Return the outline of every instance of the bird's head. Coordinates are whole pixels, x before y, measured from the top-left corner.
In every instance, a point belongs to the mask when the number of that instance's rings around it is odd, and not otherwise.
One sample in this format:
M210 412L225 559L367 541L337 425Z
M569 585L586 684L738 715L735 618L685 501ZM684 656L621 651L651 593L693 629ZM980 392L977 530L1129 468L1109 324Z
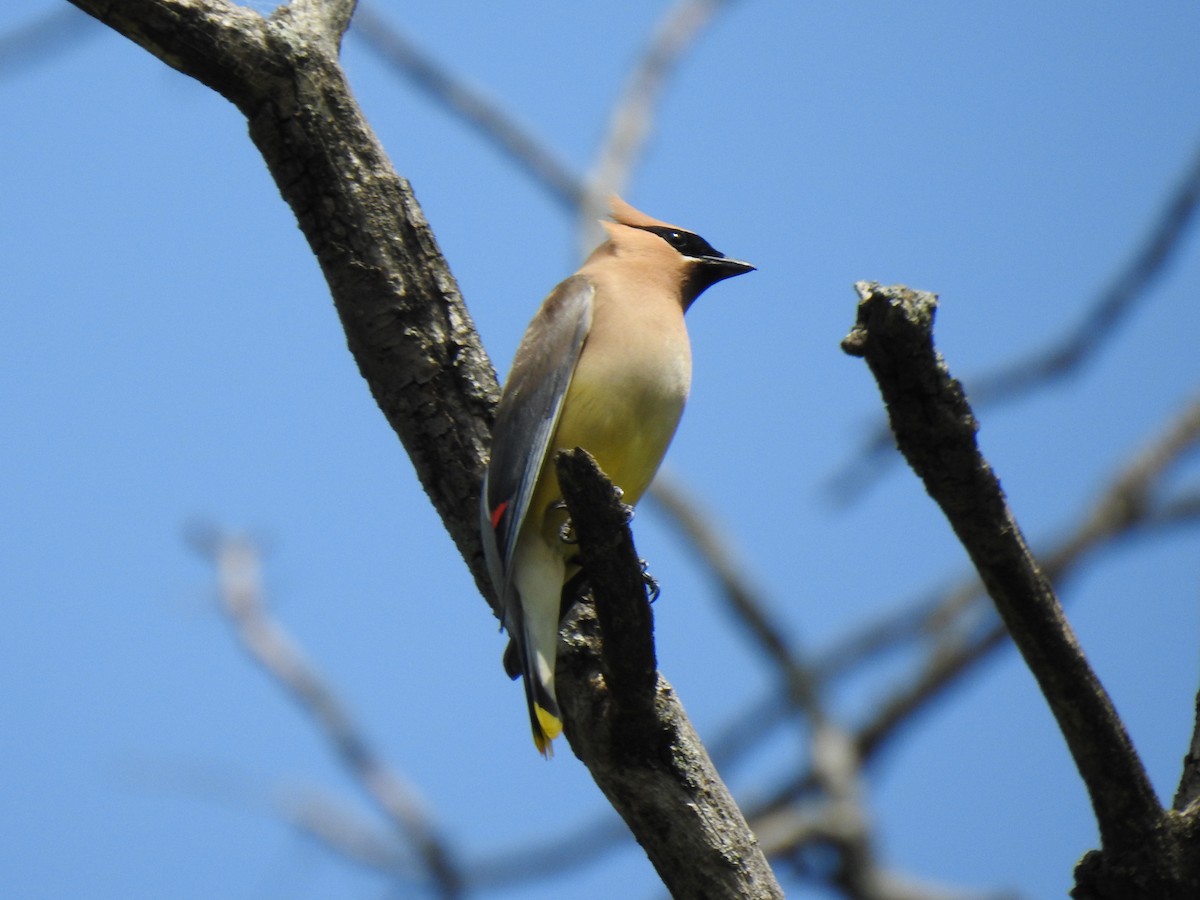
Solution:
M746 262L726 257L699 235L684 228L650 217L614 194L610 199L611 221L601 221L609 237L608 248L618 256L637 257L669 274L677 280L685 310L706 289L719 281L754 270L754 266ZM598 252L607 249L602 245Z

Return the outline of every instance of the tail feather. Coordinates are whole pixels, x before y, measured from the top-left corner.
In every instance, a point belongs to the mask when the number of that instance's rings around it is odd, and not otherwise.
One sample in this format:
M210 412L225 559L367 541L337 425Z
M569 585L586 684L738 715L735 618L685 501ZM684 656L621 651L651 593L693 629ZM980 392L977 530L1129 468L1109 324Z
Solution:
M533 739L537 749L542 756L548 759L553 756L552 741L562 733L562 718L554 693L553 683L541 676L535 653L529 646L527 641L521 649L522 673Z

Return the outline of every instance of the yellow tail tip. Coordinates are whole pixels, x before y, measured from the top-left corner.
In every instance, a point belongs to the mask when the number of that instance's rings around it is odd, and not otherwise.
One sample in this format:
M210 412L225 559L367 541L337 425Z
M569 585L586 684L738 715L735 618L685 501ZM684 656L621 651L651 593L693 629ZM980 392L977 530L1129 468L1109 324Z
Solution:
M560 719L547 711L540 706L535 704L534 708L539 727L533 734L535 745L542 756L548 759L553 756L552 741L562 733L562 723Z

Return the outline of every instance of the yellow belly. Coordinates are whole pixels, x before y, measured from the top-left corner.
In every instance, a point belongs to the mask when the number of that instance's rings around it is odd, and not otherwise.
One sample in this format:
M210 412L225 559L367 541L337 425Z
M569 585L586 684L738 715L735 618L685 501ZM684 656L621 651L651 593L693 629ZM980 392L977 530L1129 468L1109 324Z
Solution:
M530 506L530 525L540 522L543 539L566 549L558 538L559 529L566 518L565 513L552 507L562 498L554 467L554 457L558 450L582 447L594 456L602 470L623 493L623 503L635 505L648 488L663 458L679 422L687 392L687 371L679 377L660 377L639 380L635 378L574 378L568 392L559 423Z

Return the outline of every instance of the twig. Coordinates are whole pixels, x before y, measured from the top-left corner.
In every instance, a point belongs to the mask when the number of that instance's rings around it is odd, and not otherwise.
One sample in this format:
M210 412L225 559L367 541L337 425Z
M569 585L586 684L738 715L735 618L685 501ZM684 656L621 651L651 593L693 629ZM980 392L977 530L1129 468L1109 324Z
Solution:
M209 551L217 567L222 605L245 649L258 664L299 703L330 742L339 761L414 850L442 898L460 897L464 880L415 791L383 761L337 697L282 626L268 612L262 590L260 563L257 548L244 537L211 537L193 542ZM318 828L309 822L310 831Z
M486 141L496 147L569 212L575 213L583 202L584 190L580 179L538 139L501 108L500 104L461 80L423 51L376 11L373 4L363 3L359 7L351 34L432 99L460 118Z
M85 38L102 33L89 18L69 7L56 6L43 15L0 36L0 79L47 59Z
M1197 149L1188 167L1157 216L1148 235L1125 266L1102 292L1080 322L1056 344L990 373L972 379L970 393L974 406L993 405L1017 398L1033 389L1070 375L1092 358L1116 332L1117 327L1148 294L1150 289L1182 246L1200 206L1200 148Z
M1014 400L1036 389L1072 375L1089 362L1116 333L1118 327L1150 293L1150 289L1184 245L1200 204L1200 147L1157 216L1141 246L1090 306L1079 323L1056 343L1025 358L967 380L972 404L976 409ZM829 480L830 493L842 503L853 502L891 462L892 435L885 424L873 429L861 449L844 468Z
M899 448L948 519L972 560L1056 718L1090 795L1105 849L1119 854L1145 843L1159 822L1161 810L1143 767L1107 695L1084 658L1049 583L1029 551L995 477L975 443L976 422L958 383L952 380L932 345L932 323L937 301L932 295L862 283L856 286L861 297L857 324L842 345L846 352L864 357L879 385Z
M598 241L596 221L606 214L609 194L622 192L646 144L651 128L657 103L672 72L710 20L730 0L677 0L660 21L645 52L635 66L625 89L614 105L606 135L591 171L585 179L583 196L579 205L581 250L586 254Z
M750 635L781 672L791 703L805 712L815 725L821 723L825 718L818 684L811 666L804 660L798 647L786 635L785 625L771 613L765 600L749 581L741 566L736 562L728 539L720 533L713 516L700 509L697 501L670 475L660 472L653 482L650 495L667 515L668 522L673 524L722 588L722 595L736 617L744 624Z

